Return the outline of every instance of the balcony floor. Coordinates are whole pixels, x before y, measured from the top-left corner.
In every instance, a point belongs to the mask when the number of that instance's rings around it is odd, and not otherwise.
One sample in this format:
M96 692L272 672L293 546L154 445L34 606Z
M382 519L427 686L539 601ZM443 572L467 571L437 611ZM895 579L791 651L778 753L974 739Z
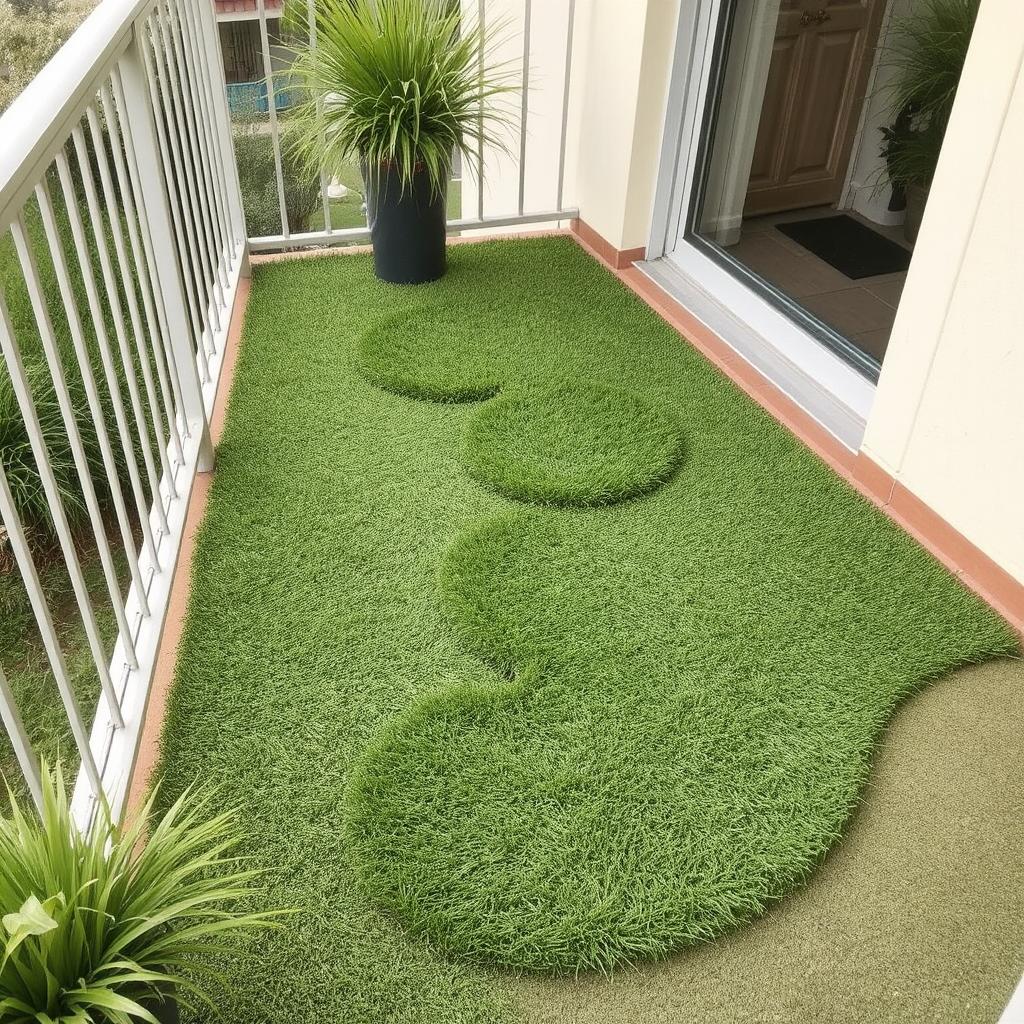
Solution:
M257 267L225 437L195 560L193 594L162 744L166 794L210 778L247 814L253 855L268 869L268 903L300 912L225 965L229 988L217 999L229 1022L362 1022L847 1020L899 1020L994 1020L1015 982L1024 920L1023 829L1016 811L1021 740L1008 725L1023 708L1020 663L1003 661L959 671L908 702L888 736L862 812L808 886L726 939L613 980L539 981L467 964L468 959L568 967L573 956L607 963L631 944L641 958L678 947L702 920L714 932L796 887L846 825L881 730L897 703L924 679L1016 648L1013 634L576 247L565 238L454 247L449 277L424 289L391 289L372 280L368 256L337 256ZM687 888L707 890L719 916L686 918ZM570 440L606 459L566 456ZM554 508L523 501L539 494L568 503ZM493 402L421 400L482 397L503 386ZM713 849L695 857L690 835ZM545 437L541 460L529 435Z

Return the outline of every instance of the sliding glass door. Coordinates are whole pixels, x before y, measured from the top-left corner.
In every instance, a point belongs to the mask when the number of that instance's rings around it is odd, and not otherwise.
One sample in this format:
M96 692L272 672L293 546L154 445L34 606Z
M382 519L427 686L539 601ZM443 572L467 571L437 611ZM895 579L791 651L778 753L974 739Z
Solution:
M681 214L676 245L695 246L871 380L878 376L912 250L897 220L874 195L888 190L880 171L882 134L877 123L886 117L878 80L880 35L891 19L888 0L723 0L714 15L705 98L696 122L697 146L691 185ZM857 182L865 167L874 168L875 182L868 188ZM906 8L913 0L891 0ZM885 214L872 220L879 205Z

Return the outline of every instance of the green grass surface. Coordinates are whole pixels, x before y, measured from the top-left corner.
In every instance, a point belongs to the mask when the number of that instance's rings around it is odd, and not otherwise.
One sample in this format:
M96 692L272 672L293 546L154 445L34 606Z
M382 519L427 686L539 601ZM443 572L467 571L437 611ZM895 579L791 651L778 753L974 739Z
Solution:
M511 389L484 406L468 425L463 460L471 477L508 497L529 502L582 506L607 504L639 495L668 480L683 456L682 438L670 409L654 407L637 396L620 389L574 382L545 387L535 387L520 391Z
M229 421L197 554L195 588L163 744L169 796L197 778L216 777L248 816L253 854L271 870L268 903L299 908L287 927L225 966L228 984L220 1001L230 1020L496 1021L511 1013L505 982L456 958L541 967L571 967L658 955L751 916L800 882L837 837L858 797L876 739L901 696L953 665L1015 648L1012 633L893 526L862 501L574 245L560 238L453 248L447 278L416 290L374 281L366 255L258 267ZM455 388L487 378L509 391L574 381L623 389L673 413L685 442L684 464L662 487L635 501L589 509L523 506L473 482L464 466L466 430L487 404L427 403L381 390L367 378L365 334L406 314L438 326L418 347L411 332L394 373L412 380L423 366Z

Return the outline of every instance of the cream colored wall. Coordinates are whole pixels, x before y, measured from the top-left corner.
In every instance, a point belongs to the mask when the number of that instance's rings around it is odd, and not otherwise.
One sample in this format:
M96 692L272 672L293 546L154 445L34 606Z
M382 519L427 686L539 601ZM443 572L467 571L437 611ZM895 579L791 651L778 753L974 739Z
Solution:
M575 190L581 218L617 249L643 247L648 236L672 54L680 0L590 0L585 65L581 76L582 98Z
M864 441L863 450L1013 576L1024 583L1024 71L1024 5L1018 0L983 0L904 294L897 317Z

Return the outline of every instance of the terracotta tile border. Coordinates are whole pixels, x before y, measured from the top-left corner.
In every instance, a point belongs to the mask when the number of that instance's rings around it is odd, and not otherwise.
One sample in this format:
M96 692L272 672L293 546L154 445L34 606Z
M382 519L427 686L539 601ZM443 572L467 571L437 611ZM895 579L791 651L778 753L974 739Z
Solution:
M570 228L449 239L449 244L470 244L489 240L570 235L583 249L600 262L693 346L853 487L880 508L1024 635L1024 587L865 454L851 452L680 304L676 302L631 264L643 256L643 250L616 251L584 222L576 220ZM137 810L149 789L159 754L159 743L190 594L196 534L206 512L213 474L198 474L194 487L171 591L169 607L127 803L127 816ZM222 437L239 351L244 317L251 290L251 280L241 280L228 333L224 365L210 428L215 445ZM370 246L353 246L251 256L253 264L368 251Z
M598 257L601 261L615 270L622 270L628 268L635 262L643 259L645 254L645 248L641 247L625 250L619 250L615 248L596 231L580 219L574 219L571 223L570 230L586 249Z
M125 817L130 820L144 802L152 783L160 751L160 742L170 690L173 684L179 647L191 592L192 570L198 529L206 513L214 473L198 473L194 483L185 522L184 532L173 577L166 618L157 658L138 750L126 802ZM251 278L241 278L239 284L229 327L219 386L210 422L211 436L215 446L222 438L239 352L244 318L251 290Z

